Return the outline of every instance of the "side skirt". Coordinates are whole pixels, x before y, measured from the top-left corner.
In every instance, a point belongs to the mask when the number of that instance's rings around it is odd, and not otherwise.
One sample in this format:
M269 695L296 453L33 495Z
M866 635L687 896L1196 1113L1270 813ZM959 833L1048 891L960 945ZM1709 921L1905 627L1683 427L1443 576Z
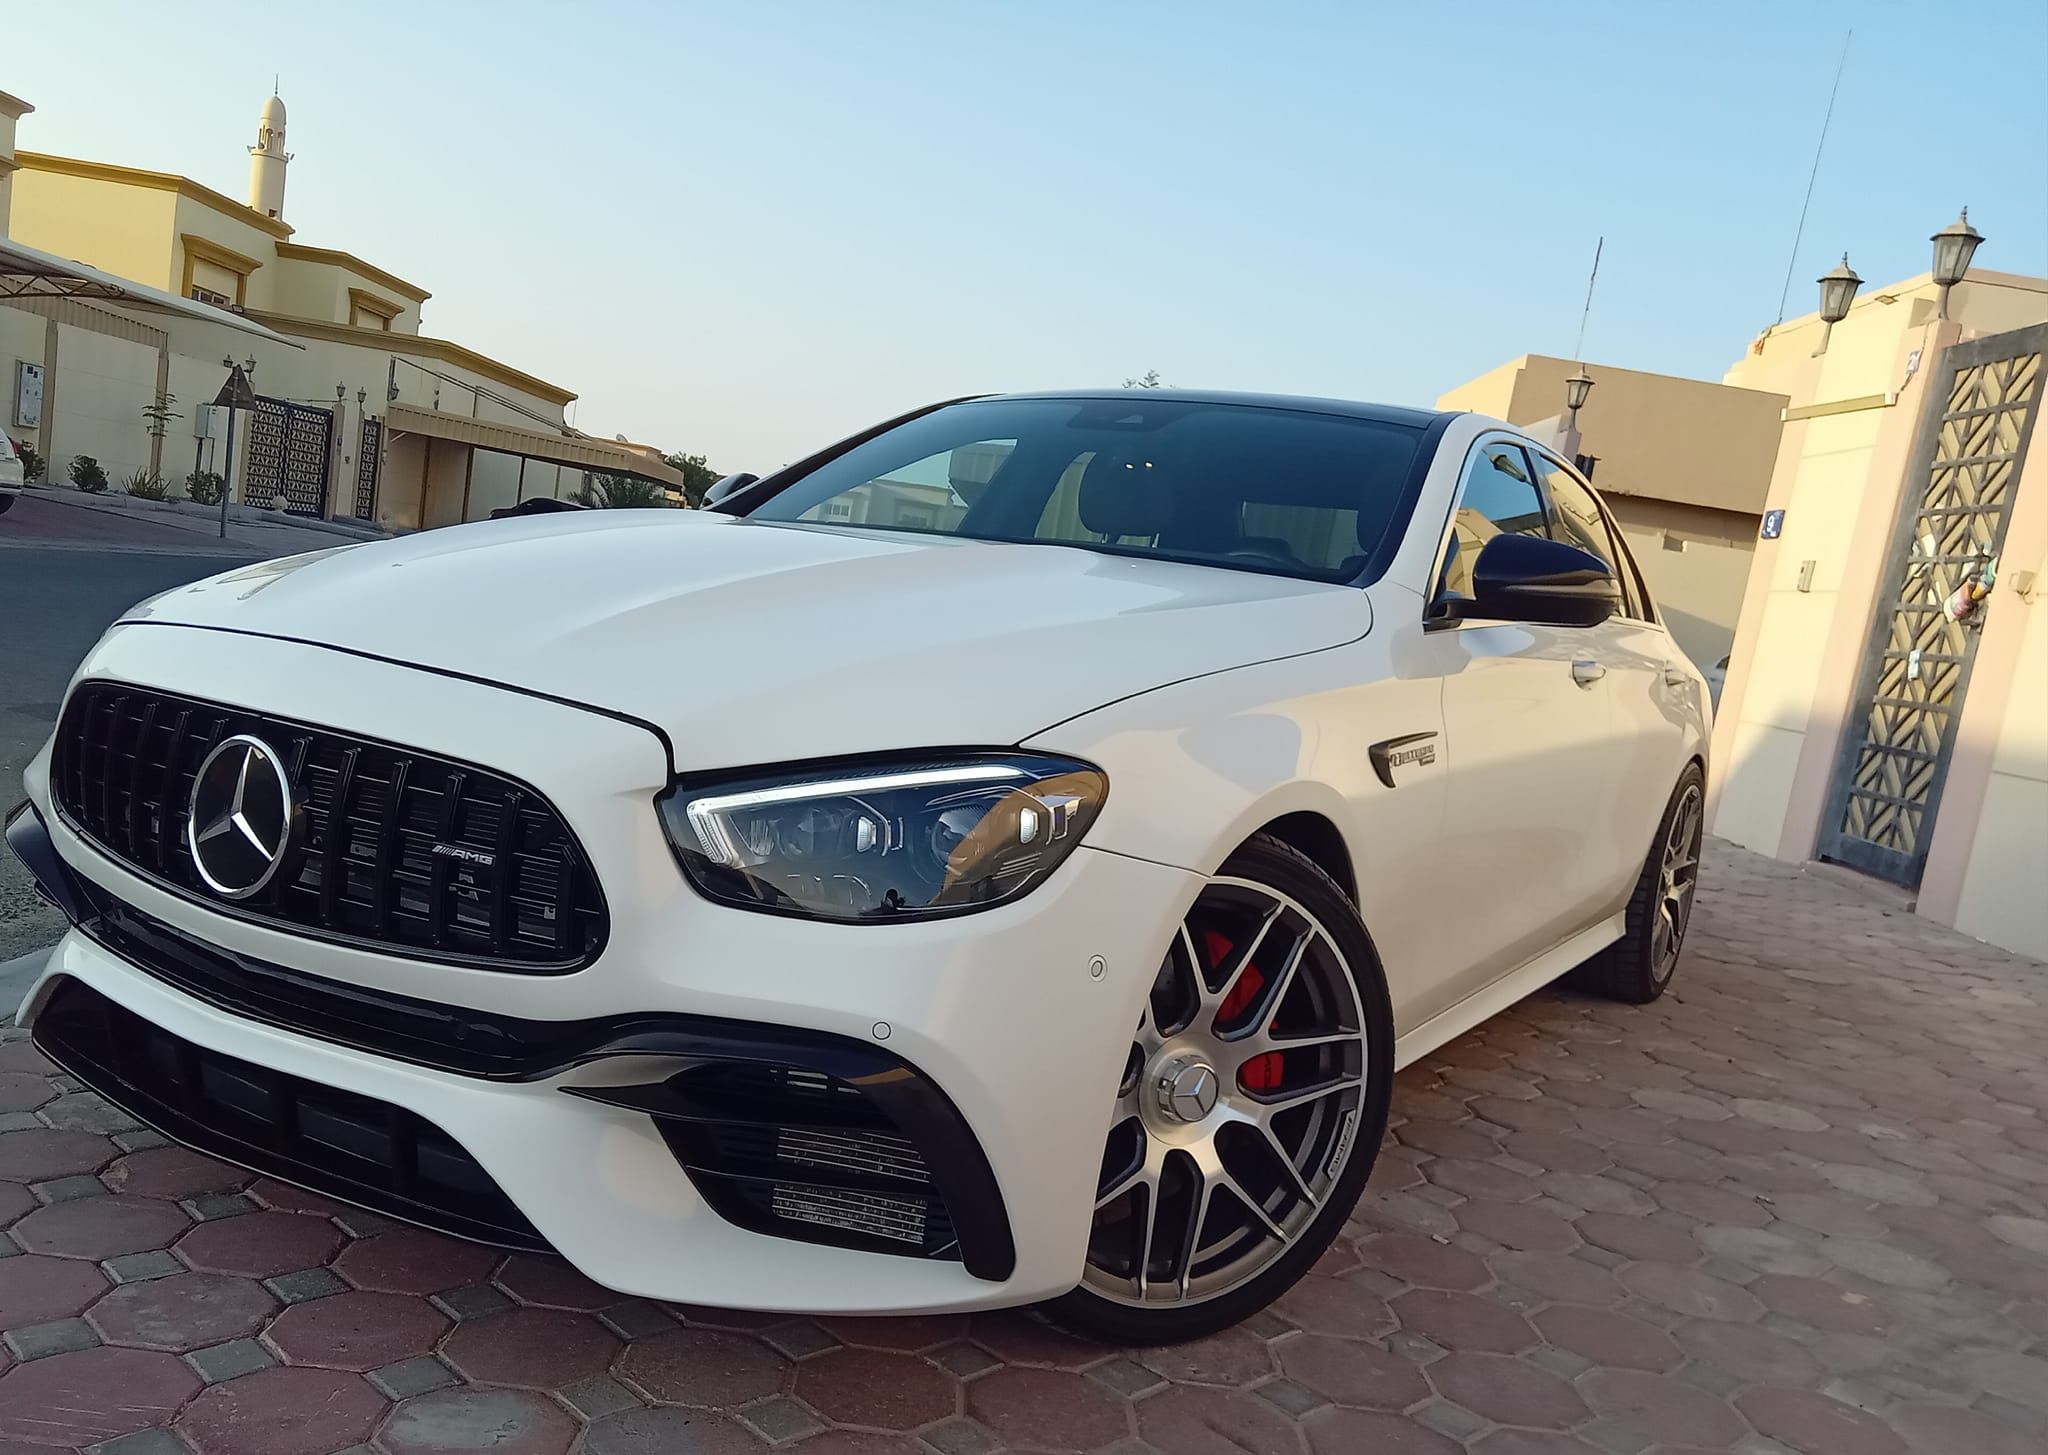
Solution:
M1419 1059L1558 978L1623 936L1626 911L1618 913L1576 934L1397 1038L1394 1061L1397 1070Z

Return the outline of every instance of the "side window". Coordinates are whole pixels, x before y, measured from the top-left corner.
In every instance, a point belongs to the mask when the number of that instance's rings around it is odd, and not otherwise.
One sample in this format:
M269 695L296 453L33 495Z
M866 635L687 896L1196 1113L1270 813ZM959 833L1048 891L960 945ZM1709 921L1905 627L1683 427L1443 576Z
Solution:
M1559 538L1596 556L1607 563L1623 593L1627 615L1639 619L1646 616L1628 558L1618 542L1591 490L1559 465L1540 455L1535 455L1536 468L1553 508Z
M1437 591L1437 595L1472 595L1472 569L1479 553L1487 541L1499 534L1547 535L1543 506L1523 450L1508 444L1490 444L1475 452L1466 467Z

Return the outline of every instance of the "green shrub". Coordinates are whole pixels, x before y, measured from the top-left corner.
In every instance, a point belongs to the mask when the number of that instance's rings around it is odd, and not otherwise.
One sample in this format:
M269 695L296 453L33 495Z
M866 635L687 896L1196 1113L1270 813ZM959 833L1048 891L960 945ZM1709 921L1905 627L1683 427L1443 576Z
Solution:
M104 493L109 487L109 480L102 466L94 457L82 454L74 457L68 468L68 475L74 486L83 493Z
M169 493L169 485L159 473L146 468L137 468L128 478L125 484L126 492L132 497L154 501L167 500Z
M24 477L27 482L34 482L43 478L46 462L32 446L23 445L17 452L24 471Z
M667 490L659 483L631 476L608 474L597 474L586 477L585 484L574 498L582 505L598 508L633 508L666 507L671 504Z
M187 497L195 503L211 506L219 504L223 482L222 476L217 472L209 470L196 470L187 474L184 482Z

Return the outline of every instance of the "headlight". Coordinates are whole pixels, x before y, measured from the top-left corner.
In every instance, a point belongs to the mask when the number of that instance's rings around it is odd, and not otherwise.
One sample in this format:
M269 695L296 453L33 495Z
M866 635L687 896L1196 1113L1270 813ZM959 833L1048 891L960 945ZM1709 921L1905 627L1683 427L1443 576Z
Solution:
M1107 780L1100 770L1081 762L1029 754L957 756L929 761L843 766L804 773L678 784L658 802L665 832L687 875L706 896L732 905L842 921L901 921L969 912L1018 898L1043 881L1080 841L1106 800Z

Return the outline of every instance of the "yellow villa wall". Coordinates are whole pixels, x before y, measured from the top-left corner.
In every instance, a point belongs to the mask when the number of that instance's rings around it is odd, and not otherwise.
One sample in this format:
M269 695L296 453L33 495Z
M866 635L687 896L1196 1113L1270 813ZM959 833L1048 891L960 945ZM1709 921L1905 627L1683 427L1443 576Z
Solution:
M14 175L9 234L17 241L160 288L176 291L177 193L169 191L122 187L108 182L39 170L25 163Z

